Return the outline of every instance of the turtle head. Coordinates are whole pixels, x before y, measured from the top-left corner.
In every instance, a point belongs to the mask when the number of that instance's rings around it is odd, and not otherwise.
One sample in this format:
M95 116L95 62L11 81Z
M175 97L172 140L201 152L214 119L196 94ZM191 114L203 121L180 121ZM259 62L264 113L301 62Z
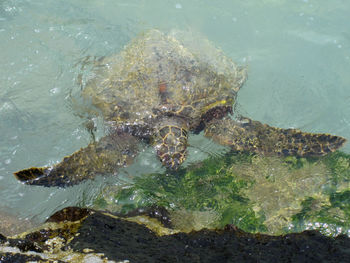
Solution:
M154 147L156 151L157 155L164 166L170 169L176 169L183 163L186 158L187 149L188 129L188 125L182 118L174 117L165 118L159 121L156 127L154 142Z

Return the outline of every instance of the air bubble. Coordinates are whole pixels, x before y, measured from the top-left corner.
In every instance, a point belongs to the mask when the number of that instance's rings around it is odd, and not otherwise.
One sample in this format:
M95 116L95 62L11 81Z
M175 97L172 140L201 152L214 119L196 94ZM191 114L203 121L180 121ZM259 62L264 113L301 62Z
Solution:
M54 88L50 90L50 92L51 94L55 94L59 92L59 89L58 88Z

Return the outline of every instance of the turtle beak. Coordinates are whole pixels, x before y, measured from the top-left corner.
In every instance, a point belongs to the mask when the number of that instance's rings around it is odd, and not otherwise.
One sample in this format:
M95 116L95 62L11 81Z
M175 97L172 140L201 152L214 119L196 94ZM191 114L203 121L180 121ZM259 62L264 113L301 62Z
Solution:
M155 142L155 149L158 157L164 166L172 170L175 170L185 161L187 152L187 132L184 128L168 125L161 128L158 133Z

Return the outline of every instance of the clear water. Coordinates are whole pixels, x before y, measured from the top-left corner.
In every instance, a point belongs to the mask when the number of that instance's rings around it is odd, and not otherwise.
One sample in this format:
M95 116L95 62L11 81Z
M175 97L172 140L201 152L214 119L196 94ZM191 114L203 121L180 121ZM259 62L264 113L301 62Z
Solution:
M345 0L288 0L220 1L200 0L175 1L151 0L147 1L95 0L56 1L52 0L1 0L0 5L0 210L39 222L59 208L70 205L88 205L103 186L118 179L112 178L99 178L74 187L63 189L26 186L17 182L12 173L17 170L32 166L42 166L56 163L65 156L88 144L90 136L83 126L83 120L73 112L70 93L77 85L77 79L80 72L79 62L86 56L103 56L119 52L127 42L139 32L149 28L157 28L165 31L175 28L200 32L239 64L247 64L249 78L238 97L239 109L243 115L280 127L293 127L313 132L328 132L350 138L350 18L350 3ZM162 169L151 151L146 151L137 159L137 163L123 173L121 180L127 180L145 172L158 171ZM214 145L200 137L190 139L204 145L205 151L192 149L191 161L204 158ZM342 150L350 153L350 143Z

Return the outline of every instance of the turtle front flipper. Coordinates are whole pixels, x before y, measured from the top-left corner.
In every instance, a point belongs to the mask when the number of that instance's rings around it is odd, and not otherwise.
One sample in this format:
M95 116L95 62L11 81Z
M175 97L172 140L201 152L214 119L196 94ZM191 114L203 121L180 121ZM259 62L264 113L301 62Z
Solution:
M302 131L294 129L284 129L268 126L270 125L265 124L245 118L241 121L236 121L229 118L227 118L220 120L214 120L207 124L205 131L206 136L223 145L230 145L234 151L239 151L261 153L267 155L273 155L286 156L290 155L299 156L322 156L328 153L333 152L342 146L346 142L345 138L328 134L318 134L302 132Z
M92 143L69 156L65 157L60 163L52 167L31 168L19 171L14 173L17 179L27 184L33 185L52 186L58 186L63 187L77 184L84 180L93 178L99 174L112 174L116 173L118 168L124 167L132 163L134 157L137 153L137 139L131 135L123 133L121 134L114 133L102 138L97 142Z

